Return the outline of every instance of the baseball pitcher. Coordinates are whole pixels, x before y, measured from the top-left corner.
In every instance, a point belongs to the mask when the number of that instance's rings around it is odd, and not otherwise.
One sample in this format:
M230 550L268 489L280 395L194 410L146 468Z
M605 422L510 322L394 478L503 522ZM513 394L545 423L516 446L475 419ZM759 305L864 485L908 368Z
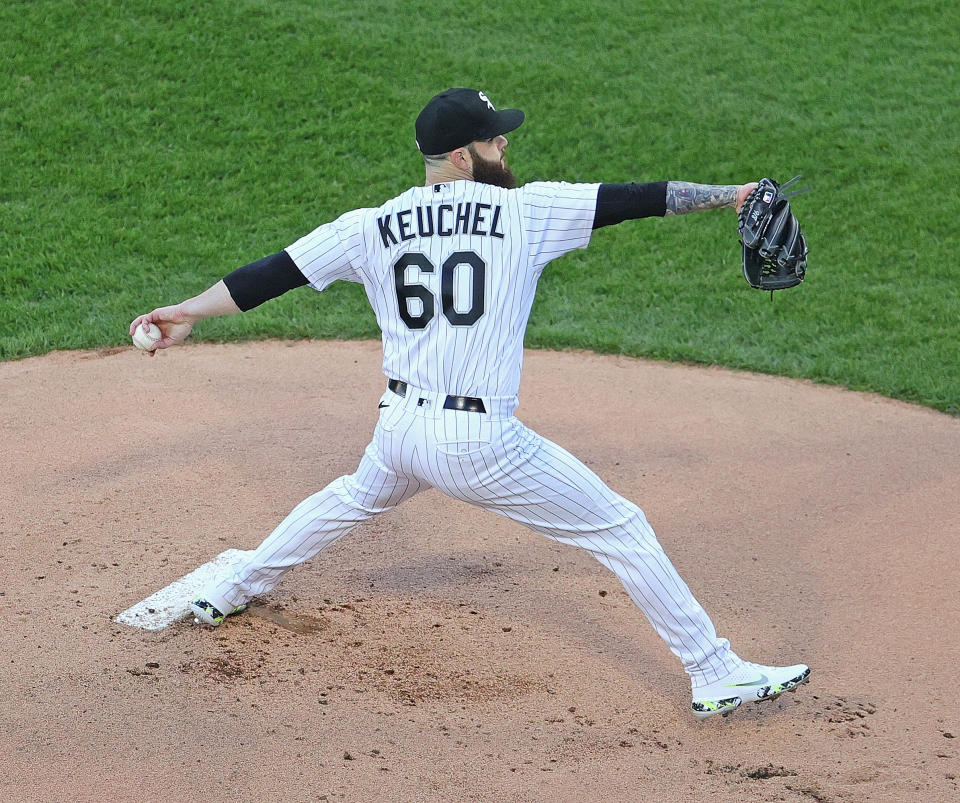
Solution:
M360 524L430 487L515 521L558 541L585 549L615 574L690 676L695 716L725 715L745 701L770 700L808 680L808 666L764 666L745 661L716 632L713 623L668 559L639 506L615 493L575 456L525 426L514 416L522 368L524 334L541 271L554 259L589 244L594 229L632 219L725 207L738 210L757 185L710 186L673 181L642 184L578 184L536 181L519 187L505 160L506 136L525 120L522 110L497 110L484 92L464 88L444 91L431 99L415 120L416 140L425 162L425 182L376 207L352 210L319 227L280 252L236 270L197 297L138 316L129 328L157 326L162 334L154 350L182 343L200 319L248 310L306 283L321 291L337 279L362 283L382 332L385 390L379 400L379 422L354 474L338 478L299 504L245 560L199 591L191 606L198 621L214 626L278 584L289 568L304 562Z

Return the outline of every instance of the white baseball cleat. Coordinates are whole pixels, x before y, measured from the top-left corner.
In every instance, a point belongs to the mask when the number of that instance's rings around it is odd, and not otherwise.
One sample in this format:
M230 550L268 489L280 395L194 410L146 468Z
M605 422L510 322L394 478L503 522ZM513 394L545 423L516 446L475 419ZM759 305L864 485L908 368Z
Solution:
M809 680L810 670L805 664L784 667L766 666L745 661L742 667L721 680L709 685L695 688L693 692L692 711L700 720L719 714L725 716L745 702L758 702L775 699L785 692L792 691Z
M228 615L232 615L241 612L246 609L246 605L238 606L224 613L220 609L203 597L197 597L189 603L190 609L194 616L195 623L204 624L215 627L220 625Z

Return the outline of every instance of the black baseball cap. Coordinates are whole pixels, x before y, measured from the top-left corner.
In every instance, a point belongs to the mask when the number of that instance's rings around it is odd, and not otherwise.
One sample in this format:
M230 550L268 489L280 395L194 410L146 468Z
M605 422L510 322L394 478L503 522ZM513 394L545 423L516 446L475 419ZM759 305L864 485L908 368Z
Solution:
M489 139L518 128L524 120L524 113L516 109L497 111L486 95L480 90L462 88L451 88L433 97L419 114L416 121L416 138L418 147L424 155L435 155L444 154L475 141Z

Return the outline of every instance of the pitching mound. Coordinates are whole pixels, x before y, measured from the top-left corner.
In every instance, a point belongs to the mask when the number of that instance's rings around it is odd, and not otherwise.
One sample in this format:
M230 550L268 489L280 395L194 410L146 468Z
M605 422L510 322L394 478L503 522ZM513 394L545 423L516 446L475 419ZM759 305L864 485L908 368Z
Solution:
M812 682L792 695L700 724L689 712L689 687L680 667L612 575L582 551L557 545L505 520L428 492L357 530L288 576L276 591L215 631L180 621L156 632L116 624L113 617L228 549L251 549L303 498L355 466L373 428L383 384L377 343L271 342L246 345L190 346L149 359L133 351L62 353L0 365L0 498L0 690L0 798L24 801L335 801L948 800L958 795L960 717L952 699L958 656L960 420L878 397L749 374L574 353L528 352L518 417L578 456L645 511L677 568L738 652L753 661L811 664Z

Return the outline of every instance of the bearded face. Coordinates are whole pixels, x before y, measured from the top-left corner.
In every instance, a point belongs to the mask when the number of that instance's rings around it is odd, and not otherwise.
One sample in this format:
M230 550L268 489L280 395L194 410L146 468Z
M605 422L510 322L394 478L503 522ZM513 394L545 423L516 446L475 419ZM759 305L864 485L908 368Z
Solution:
M473 179L478 182L510 189L516 188L517 184L516 178L512 172L506 165L502 157L498 160L486 160L478 152L472 144L467 146L473 160Z

